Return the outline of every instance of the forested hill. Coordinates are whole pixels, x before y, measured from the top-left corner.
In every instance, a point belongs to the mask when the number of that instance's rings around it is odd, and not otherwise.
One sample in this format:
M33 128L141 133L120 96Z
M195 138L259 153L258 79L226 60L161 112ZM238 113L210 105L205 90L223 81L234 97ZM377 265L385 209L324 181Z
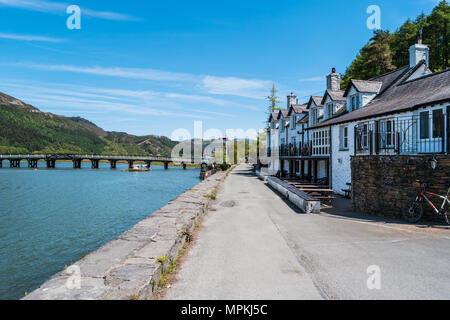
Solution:
M343 89L346 87L351 79L355 79L366 80L390 71L409 65L409 47L416 43L421 29L423 30L423 43L429 46L430 50L430 68L434 71L444 70L450 67L449 53L450 45L450 7L448 1L441 1L433 10L430 15L421 14L414 20L408 19L399 29L392 33L387 30L381 30L375 31L373 38L361 50L355 59L347 69L342 82Z
M151 136L136 136L125 133L107 132L86 119L80 118L70 118L42 112L38 109L13 97L0 93L0 154L25 154L29 153L58 154L86 154L109 155L147 155L169 157L172 149L177 143L165 137Z

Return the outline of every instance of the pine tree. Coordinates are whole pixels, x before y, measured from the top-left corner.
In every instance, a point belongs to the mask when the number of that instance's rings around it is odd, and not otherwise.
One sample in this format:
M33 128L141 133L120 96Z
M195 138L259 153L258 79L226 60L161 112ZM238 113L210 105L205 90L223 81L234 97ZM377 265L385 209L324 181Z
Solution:
M267 109L267 125L269 124L268 120L273 112L280 110L277 105L280 103L279 98L277 95L278 91L275 86L275 84L274 83L271 90L271 94L265 99L267 100L271 103L270 104Z

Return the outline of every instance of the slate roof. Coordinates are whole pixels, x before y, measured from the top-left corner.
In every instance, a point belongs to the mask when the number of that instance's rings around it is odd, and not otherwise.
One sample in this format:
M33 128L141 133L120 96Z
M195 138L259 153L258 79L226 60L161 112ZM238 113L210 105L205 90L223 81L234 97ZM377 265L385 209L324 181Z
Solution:
M383 82L379 81L359 80L352 79L346 90L344 94L344 97L348 97L347 96L353 86L358 92L371 93L378 93L380 90L383 84Z
M288 116L289 110L287 109L282 109L279 111L279 115L278 116L280 120L280 116L285 117L283 118L288 118Z
M334 101L346 101L346 99L344 96L344 91L338 90L340 91L335 91L327 89L327 90L321 101L321 105L324 105L327 97L328 96Z
M288 116L291 116L293 110L296 114L300 114L302 113L307 112L307 104L302 104L304 105L292 105L290 109L289 110Z
M274 112L272 113L271 114L269 118L269 122L271 122L273 118L273 120L279 120L279 113Z
M313 102L317 105L315 106L322 106L321 102L323 97L321 96L311 96L311 97L307 105L307 109L309 109L311 107L311 103Z
M394 72L376 78L383 79L383 87L386 89L380 93L375 99L362 108L349 113L347 112L340 116L336 116L330 119L310 127L310 129L339 124L381 116L413 110L421 107L450 101L450 69L435 73L411 80L407 80L410 75L418 68L419 65L412 69L402 68Z

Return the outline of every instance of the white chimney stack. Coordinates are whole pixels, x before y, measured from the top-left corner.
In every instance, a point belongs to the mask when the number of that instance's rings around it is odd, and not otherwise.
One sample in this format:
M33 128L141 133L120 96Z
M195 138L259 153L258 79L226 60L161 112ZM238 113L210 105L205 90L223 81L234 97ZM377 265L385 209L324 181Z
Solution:
M420 40L419 43L414 45L410 47L409 52L410 50L410 68L414 67L423 60L425 60L426 66L429 67L429 46L422 44Z
M297 100L298 102L296 95L293 93L292 93L288 96L287 97L287 107L288 109L293 105L297 104Z

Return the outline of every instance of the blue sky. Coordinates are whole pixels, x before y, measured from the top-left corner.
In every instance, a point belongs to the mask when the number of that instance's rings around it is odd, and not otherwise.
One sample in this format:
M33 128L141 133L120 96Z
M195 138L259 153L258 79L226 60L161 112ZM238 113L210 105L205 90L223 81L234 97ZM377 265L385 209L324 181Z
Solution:
M293 92L302 98L312 94L320 94L324 90L326 74L335 66L341 74L373 33L366 26L368 5L378 5L381 9L382 29L396 30L408 17L414 18L422 12L429 13L439 0L396 0L298 1L235 0L153 1L132 0L126 1L74 0L70 3L42 0L0 0L0 91L12 95L45 111L68 116L80 116L88 119L107 130L122 131L140 135L153 134L170 136L175 129L182 128L193 131L194 121L203 121L203 129L258 129L263 127L267 103L263 98L269 94L272 83L276 84L284 107L287 94ZM66 26L68 4L81 6L81 30L69 30Z

